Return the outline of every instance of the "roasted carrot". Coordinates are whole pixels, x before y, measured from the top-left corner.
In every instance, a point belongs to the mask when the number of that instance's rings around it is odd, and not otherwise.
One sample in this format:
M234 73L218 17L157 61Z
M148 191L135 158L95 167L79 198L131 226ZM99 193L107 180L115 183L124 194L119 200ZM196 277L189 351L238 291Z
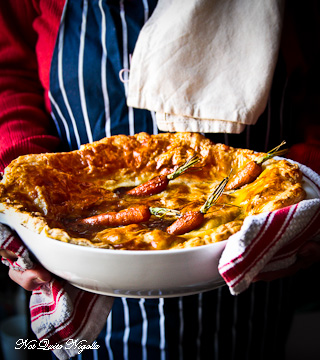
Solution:
M204 219L204 215L205 214L200 211L189 211L185 213L168 227L167 228L166 230L169 234L174 235L181 235L191 231L197 228L198 227L203 223Z
M185 163L177 169L172 173L168 175L159 175L136 187L126 192L126 194L134 196L149 196L157 194L163 191L167 188L169 181L175 179L188 169L200 161L200 158L196 155L194 155Z
M127 208L118 212L109 212L82 219L77 221L77 224L84 225L111 227L122 226L131 224L135 224L148 221L150 218L151 214L148 206L144 205L140 205L135 207Z
M167 188L169 181L168 177L165 175L159 175L142 184L126 192L126 194L134 196L149 196L157 194L163 191Z
M284 140L280 145L269 151L266 155L262 156L259 160L254 161L250 161L236 173L227 185L225 190L234 190L239 188L256 180L258 176L262 173L263 169L262 168L262 163L271 158L277 155L281 155L287 151L286 149L279 151L278 150L281 146L285 144Z
M210 208L219 198L224 190L225 187L229 179L229 175L228 177L224 178L216 188L206 201L204 205L197 211L189 211L185 213L170 225L166 230L169 234L176 235L181 235L191 231L199 227L203 223L205 214Z
M243 168L238 171L236 175L232 178L229 184L227 185L226 190L234 190L239 188L254 181L261 173L262 169L261 165L254 161L249 161Z

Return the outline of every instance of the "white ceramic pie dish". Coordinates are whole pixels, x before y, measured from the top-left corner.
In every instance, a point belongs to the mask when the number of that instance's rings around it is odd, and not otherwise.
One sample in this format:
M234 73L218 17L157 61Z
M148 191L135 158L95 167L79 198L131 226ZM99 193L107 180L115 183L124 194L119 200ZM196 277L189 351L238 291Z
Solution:
M68 281L76 287L92 292L106 295L142 298L169 297L188 295L214 289L225 284L218 271L218 262L228 240L194 248L171 250L146 250L142 251L102 249L71 244L43 236L33 232L22 225L12 216L0 212L0 222L8 225L14 229L40 264L54 274ZM320 198L319 190L312 181L304 177L304 188L307 194L307 199Z
M133 297L169 297L187 295L213 289L225 284L218 271L218 262L225 245L225 241L209 245L186 249L171 250L141 251L102 249L71 244L52 239L35 233L0 212L0 221L14 228L20 237L38 261L47 269L54 274L68 281L75 286L88 291L107 295Z

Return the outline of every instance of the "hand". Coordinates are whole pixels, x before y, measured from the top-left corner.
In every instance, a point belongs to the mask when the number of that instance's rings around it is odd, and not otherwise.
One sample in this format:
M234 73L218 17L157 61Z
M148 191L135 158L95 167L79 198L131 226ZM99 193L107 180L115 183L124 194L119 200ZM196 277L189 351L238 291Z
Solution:
M23 272L21 271L14 270L10 268L9 271L9 277L15 282L26 290L31 292L40 286L45 284L49 282L52 277L50 273L40 265L36 264L34 268ZM17 256L13 252L6 250L0 250L0 255L4 258L11 260L16 260Z
M272 272L258 274L254 280L255 281L271 281L276 279L293 275L301 269L307 268L316 263L320 261L320 244L314 241L310 241L301 246L298 252L298 258L294 264L285 269Z

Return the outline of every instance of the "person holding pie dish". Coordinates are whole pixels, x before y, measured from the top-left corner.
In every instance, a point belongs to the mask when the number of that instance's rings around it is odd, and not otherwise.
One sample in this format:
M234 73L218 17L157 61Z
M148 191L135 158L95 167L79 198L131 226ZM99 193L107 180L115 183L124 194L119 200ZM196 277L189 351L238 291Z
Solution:
M16 157L25 154L77 149L80 145L119 133L131 135L138 132L157 133L155 115L150 111L128 107L126 103L127 83L118 78L120 70L128 67L140 30L157 8L157 1L89 1L77 2L69 0L29 2L13 0L8 4L0 6L0 126L1 142L0 157L1 171ZM320 246L310 241L300 249L300 259L291 267L271 278L258 277L256 282L245 292L236 297L231 296L226 287L192 296L168 299L116 299L112 311L112 318L98 340L101 347L98 358L141 359L147 354L150 359L204 359L208 358L225 359L240 358L255 359L282 358L290 318L293 312L290 295L294 279L290 276L298 270L320 261ZM307 5L302 15L297 1L286 4L282 36L283 40L267 108L254 126L249 125L239 134L207 134L213 141L260 151L270 149L279 143L279 137L285 138L290 147L289 156L320 173L319 163L314 160L320 158L319 128L309 112L305 118L303 108L308 98L295 87L297 81L302 81L301 71L306 72L305 91L309 92L312 84L313 58L299 40L300 32L292 36L292 31L297 31L297 16L308 16L309 28L318 14L311 11L312 5ZM50 281L53 275L37 264L34 269L21 272L9 269L9 277L30 292ZM1 257L14 260L15 254L0 249ZM143 326L147 327L147 338L142 340ZM255 329L263 329L265 336L258 336ZM89 350L82 354L83 358L93 356ZM306 129L305 135L300 131L302 122ZM299 56L291 56L293 46ZM308 104L310 113L313 109L312 104ZM105 339L110 339L106 350ZM293 45L288 49L288 41ZM300 111L292 113L292 108Z

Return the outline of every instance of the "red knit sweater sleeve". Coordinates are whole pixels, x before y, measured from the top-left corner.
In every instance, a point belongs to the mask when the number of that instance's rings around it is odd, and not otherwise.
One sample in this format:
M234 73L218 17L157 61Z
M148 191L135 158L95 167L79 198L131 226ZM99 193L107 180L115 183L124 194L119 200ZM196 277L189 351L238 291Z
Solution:
M36 48L39 37L33 26L39 14L38 10L34 5L36 1L26 0L12 0L8 1L0 1L0 145L0 172L15 158L24 154L45 152L55 150L60 142L54 134L53 123L45 107L44 96L46 92L39 78L38 60Z

